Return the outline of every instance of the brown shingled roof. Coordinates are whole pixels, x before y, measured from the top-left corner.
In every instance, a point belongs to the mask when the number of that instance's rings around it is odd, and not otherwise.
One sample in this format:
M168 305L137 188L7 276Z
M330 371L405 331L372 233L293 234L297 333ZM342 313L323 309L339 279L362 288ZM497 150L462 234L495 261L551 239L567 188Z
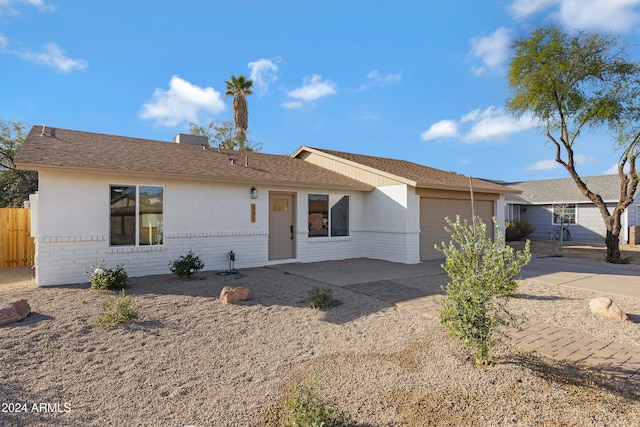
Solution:
M469 191L469 177L452 172L436 169L407 161L356 154L323 149L303 147L299 150L311 150L341 159L375 170L384 172L391 175L404 182L417 188L448 189ZM519 193L519 190L476 178L472 178L473 189L480 192L484 191L494 193Z
M225 150L219 151L215 148L204 149L199 146L63 129L47 127L43 136L41 126L34 126L17 153L15 163L20 169L37 170L53 167L80 170L97 170L146 174L157 174L224 182L266 183L289 186L323 187L371 191L373 187L356 180L288 156ZM237 164L231 164L231 158L237 159Z

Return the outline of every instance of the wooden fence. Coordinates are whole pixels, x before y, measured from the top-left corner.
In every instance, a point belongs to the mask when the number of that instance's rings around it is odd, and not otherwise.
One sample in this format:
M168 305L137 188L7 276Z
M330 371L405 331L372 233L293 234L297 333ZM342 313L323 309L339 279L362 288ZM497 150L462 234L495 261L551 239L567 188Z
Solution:
M30 209L16 208L0 208L0 268L22 266L32 266L34 263L34 255L35 249L34 240L30 235Z

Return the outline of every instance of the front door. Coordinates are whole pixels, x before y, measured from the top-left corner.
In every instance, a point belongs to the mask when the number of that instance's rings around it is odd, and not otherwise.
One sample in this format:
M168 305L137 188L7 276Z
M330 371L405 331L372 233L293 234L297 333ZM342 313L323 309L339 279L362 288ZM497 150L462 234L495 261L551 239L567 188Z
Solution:
M294 226L294 196L291 194L269 194L269 260L294 258L294 245L295 241Z

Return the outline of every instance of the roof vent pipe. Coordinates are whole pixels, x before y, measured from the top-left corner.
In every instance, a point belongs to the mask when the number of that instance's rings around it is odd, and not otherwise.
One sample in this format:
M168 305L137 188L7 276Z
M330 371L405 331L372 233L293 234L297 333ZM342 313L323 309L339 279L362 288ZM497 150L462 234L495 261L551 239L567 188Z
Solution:
M248 157L249 156L246 156L245 161L245 167L248 167L249 166Z
M46 125L43 125L42 128L40 137L41 136L46 136Z

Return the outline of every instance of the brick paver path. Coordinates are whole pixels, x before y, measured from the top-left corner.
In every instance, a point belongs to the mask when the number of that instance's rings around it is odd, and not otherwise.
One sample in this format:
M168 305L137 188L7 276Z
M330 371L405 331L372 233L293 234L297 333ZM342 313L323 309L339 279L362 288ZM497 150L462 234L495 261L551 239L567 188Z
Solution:
M620 379L640 387L640 355L636 349L611 342L599 340L592 336L541 322L528 322L521 331L513 329L509 330L508 334L517 345L526 350L531 350L552 359L569 361L586 368L594 370L610 377ZM373 297L401 308L415 312L425 316L437 318L439 314L439 307L435 299L439 295L429 294L422 290L391 281L379 281L367 283L347 285L347 289Z

